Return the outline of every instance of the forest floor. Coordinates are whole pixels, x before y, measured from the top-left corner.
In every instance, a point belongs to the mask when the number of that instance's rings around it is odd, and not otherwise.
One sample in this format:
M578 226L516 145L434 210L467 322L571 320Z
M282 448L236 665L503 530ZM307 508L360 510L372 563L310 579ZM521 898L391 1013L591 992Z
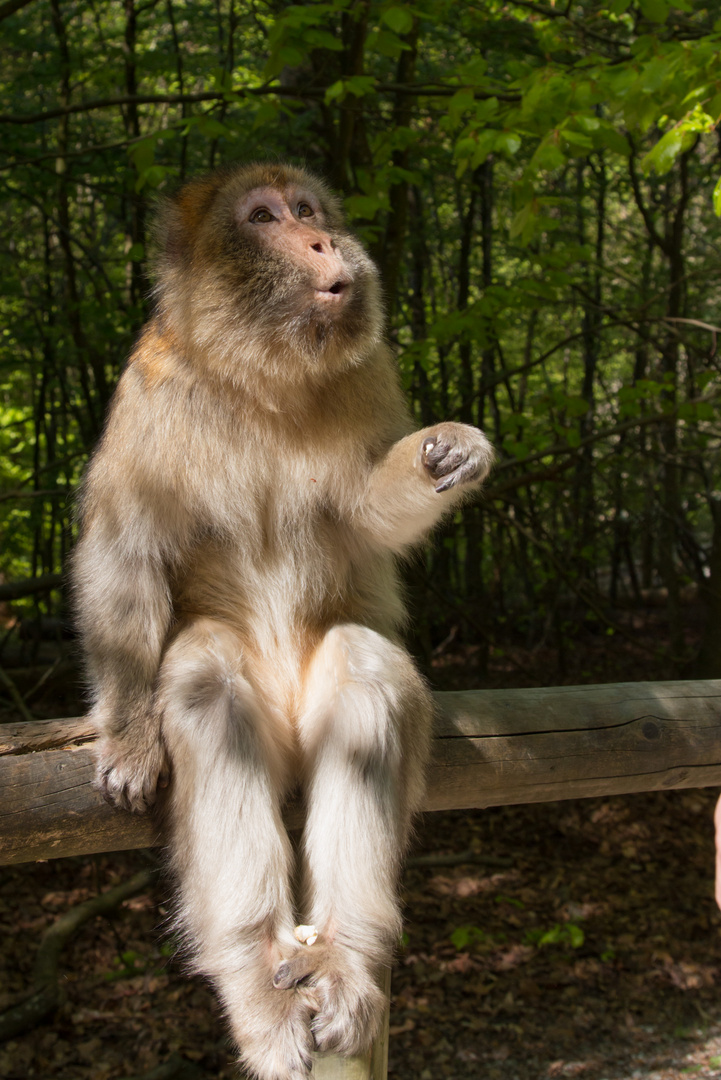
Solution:
M394 967L389 1075L397 1080L543 1080L578 1076L582 1080L673 1080L721 1076L721 916L713 902L713 790L692 790L424 816L418 823L412 857L472 853L473 862L410 864L404 875L405 943ZM185 1072L156 1072L151 1080L184 1077L229 1079L238 1075L220 1011L203 980L186 978L161 927L167 911L168 885L160 881L156 889L85 925L61 954L64 1004L45 1024L0 1046L0 1077L112 1080L143 1076L167 1060L185 1062ZM148 866L148 855L138 852L34 864L0 870L0 1011L15 1003L29 986L36 948L43 930L66 910ZM638 615L637 643L615 636L578 634L560 675L557 651L519 649L491 655L487 670L480 671L480 651L449 642L433 659L434 682L441 688L588 683L671 677L667 664L652 655L663 635L659 614Z

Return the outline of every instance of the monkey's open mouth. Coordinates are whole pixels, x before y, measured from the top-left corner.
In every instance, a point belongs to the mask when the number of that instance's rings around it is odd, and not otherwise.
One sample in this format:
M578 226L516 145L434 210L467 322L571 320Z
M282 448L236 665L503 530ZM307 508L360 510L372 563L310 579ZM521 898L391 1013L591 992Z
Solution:
M315 294L317 298L329 302L333 301L336 297L340 297L348 293L351 282L338 279L326 289L316 289Z

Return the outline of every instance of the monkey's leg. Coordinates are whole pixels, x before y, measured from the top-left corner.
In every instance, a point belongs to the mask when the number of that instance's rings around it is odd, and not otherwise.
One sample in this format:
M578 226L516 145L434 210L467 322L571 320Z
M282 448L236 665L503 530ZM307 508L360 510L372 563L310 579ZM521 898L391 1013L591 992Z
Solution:
M245 1066L261 1080L298 1080L309 1072L312 1043L308 995L302 987L278 991L271 980L278 965L300 948L294 938L290 887L291 849L280 815L284 756L279 718L263 707L241 670L241 644L224 625L206 620L184 631L170 647L161 671L160 694L164 734L172 764L170 811L172 863L179 881L178 922L190 946L194 967L212 980L224 1004Z
M304 975L316 1002L312 1028L317 1048L350 1054L363 1052L374 1039L385 1001L377 983L380 965L389 963L402 928L396 893L400 859L407 840L411 813L420 802L431 717L429 693L405 651L364 626L343 625L330 630L315 655L308 674L300 736L310 769L307 821L304 836L305 916L320 932L319 942L282 964L276 974L276 985L287 986Z

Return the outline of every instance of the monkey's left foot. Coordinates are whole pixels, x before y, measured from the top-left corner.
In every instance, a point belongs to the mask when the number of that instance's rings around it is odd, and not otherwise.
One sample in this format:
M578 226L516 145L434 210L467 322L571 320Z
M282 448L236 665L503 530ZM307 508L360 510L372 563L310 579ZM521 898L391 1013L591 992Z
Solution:
M308 1000L312 1003L313 1016L311 1029L317 1049L348 1055L361 1054L369 1048L379 1028L386 1000L365 958L360 954L344 946L335 944L302 949L281 964L274 975L273 981L275 988L282 989L302 983Z
M360 1054L368 1050L379 1029L385 1003L385 998L364 958L348 949L336 945L332 951L332 960L310 982L309 989L316 1002L317 1008L311 1024L311 1029L317 1048L322 1051L332 1051L347 1055Z

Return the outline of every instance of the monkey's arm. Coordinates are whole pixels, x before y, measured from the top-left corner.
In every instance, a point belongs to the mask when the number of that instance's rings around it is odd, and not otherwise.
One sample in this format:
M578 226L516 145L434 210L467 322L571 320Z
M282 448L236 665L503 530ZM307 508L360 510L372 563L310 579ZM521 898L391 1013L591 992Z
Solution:
M159 718L153 708L153 692L163 649L173 616L169 574L180 556L185 529L182 499L168 491L165 442L158 438L158 404L143 394L143 380L135 375L132 363L121 380L104 436L84 479L81 503L81 536L73 556L72 573L77 618L83 642L93 700L92 716L101 735L96 746L97 786L108 802L141 812L154 802L155 792L167 769Z
M102 509L97 510L85 527L74 557L74 580L80 627L87 659L94 700L92 715L101 736L96 746L97 785L106 801L140 813L153 803L158 782L163 783L167 769L159 718L153 710L153 691L163 646L171 623L172 611L169 586L156 540L144 542L131 534L134 522L111 521Z
M493 460L493 448L481 431L468 425L447 422L423 429L396 442L372 471L359 517L359 524L379 543L398 552L416 542L437 523L441 516L458 504L463 496L479 486L490 470Z

